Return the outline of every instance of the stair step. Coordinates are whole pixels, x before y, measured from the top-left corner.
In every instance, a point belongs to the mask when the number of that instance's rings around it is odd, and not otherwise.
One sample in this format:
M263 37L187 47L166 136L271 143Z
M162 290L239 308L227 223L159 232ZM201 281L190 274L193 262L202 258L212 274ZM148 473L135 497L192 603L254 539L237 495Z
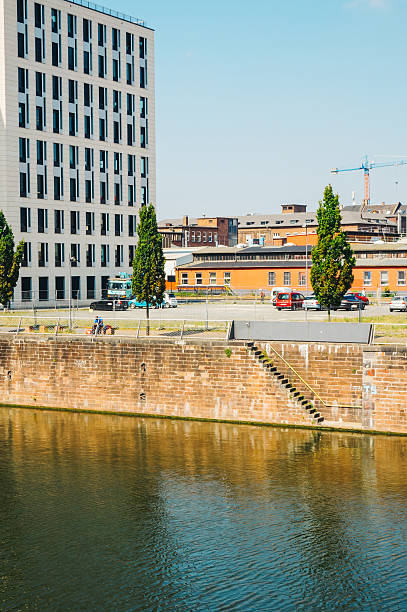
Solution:
M285 384L285 386L287 389L291 389L292 388L292 384L289 382Z
M313 414L317 412L315 408L313 408L308 412L311 414Z
M316 412L313 414L313 416L315 419L319 419L320 415L320 413Z
M318 423L322 423L324 421L324 417L320 417L317 419Z
M262 355L262 351L258 350L255 350L255 355L258 356Z
M283 386L287 384L285 383L288 383L288 379L284 378L280 380L280 382Z
M254 342L248 342L247 345L249 347L253 347L254 346Z
M293 386L291 386L290 391L290 393L294 394L296 392L296 388Z
M303 405L309 404L309 401L306 399L302 399L301 402L302 406Z

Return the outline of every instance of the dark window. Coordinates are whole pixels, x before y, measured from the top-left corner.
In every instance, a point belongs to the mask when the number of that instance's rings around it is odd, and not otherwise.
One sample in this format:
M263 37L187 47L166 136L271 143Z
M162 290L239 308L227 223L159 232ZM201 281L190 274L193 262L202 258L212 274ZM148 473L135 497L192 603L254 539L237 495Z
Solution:
M146 146L146 128L143 126L141 126L140 131L140 144L141 148L145 148Z
M94 226L94 213L88 212L86 212L86 235L92 235Z
M119 143L120 139L119 122L115 121L114 121L113 125L114 139L114 143Z
M99 108L100 110L104 110L105 108L105 92L106 92L105 88L101 87L99 87Z
M59 111L54 109L53 112L53 132L55 133L59 133L60 131L60 113Z
M27 174L24 172L20 172L20 197L27 197Z
M38 4L39 3L34 3L34 17L35 27L37 28L41 28L42 26L42 22L41 13L42 5Z
M101 141L105 141L106 139L106 123L105 119L99 119L99 140Z
M78 234L79 232L79 212L77 211L71 211L70 215L71 233L72 234Z
M43 116L43 108L39 106L37 106L36 109L36 127L37 131L43 131L44 127Z
M102 298L106 298L107 297L107 293L108 281L109 277L107 276L102 276L101 279L101 284Z
M19 32L18 34L17 32L18 46L18 57L24 58L25 56L25 41L24 34Z
M132 36L130 33L126 33L126 53L129 55L133 54L132 53Z
M98 24L98 45L100 46L104 46L104 27L102 24Z
M20 231L22 232L26 232L30 230L31 228L31 209L22 207L21 209L20 207Z
M127 144L130 146L134 145L133 144L133 134L132 125L128 124L127 127Z
M143 59L145 58L147 42L145 38L141 37L139 37L139 57Z
M43 77L44 77L43 73L39 72L36 72L36 96L37 96L41 97L43 94L43 84L44 80Z
M115 90L113 90L113 112L119 112L119 92Z
M26 127L26 111L25 104L23 103L19 103L19 127Z
M55 76L53 76L52 79L52 84L53 100L59 100L59 93L60 95L59 88L59 77Z
M48 262L48 243L38 243L38 263L39 267L45 267L45 266Z
M75 114L70 112L69 115L69 135L74 136L76 135L75 116Z
M140 118L145 118L147 114L147 99L144 97L140 97Z
M24 17L25 13L24 8L25 1L23 0L17 0L17 21L20 23L24 23Z
M45 184L44 175L39 174L38 176L37 174L37 198L40 199L44 199L45 195Z
M35 37L35 60L38 62L42 62L43 58L42 53L42 39L38 37Z
M74 48L69 46L68 49L68 68L69 70L73 70L75 69L74 54Z
M38 232L41 233L45 233L48 227L48 211L45 209L38 209Z
M95 299L96 295L95 290L95 277L93 276L87 276L87 299Z
M119 205L120 203L120 185L117 183L115 183L114 186L114 201L115 205Z
M112 48L114 51L118 51L119 45L119 30L115 28L112 28Z
M85 114L84 121L84 137L90 139L91 137L91 121L90 116L86 115Z
M58 11L55 9L51 9L51 29L53 33L58 33Z
M104 78L105 76L104 60L104 56L100 55L99 55L98 59L99 75L100 78Z
M30 277L22 277L21 281L22 297L22 301L31 301L32 297L32 278Z
M57 276L55 278L55 296L56 300L65 299L65 277Z
M84 73L86 74L90 74L90 56L88 51L84 51L83 59L84 61Z
M128 185L128 204L129 206L133 206L134 202L134 186L132 185Z
M19 161L23 163L27 162L27 139L23 138L19 138Z
M127 63L126 66L126 70L127 84L131 85L132 83L132 65L129 63Z
M101 181L100 184L100 203L102 204L106 204L106 199L107 195L106 184L104 181Z
M140 88L145 88L146 84L145 75L145 69L144 67L140 67Z
M85 170L89 171L92 169L91 160L91 149L89 148L85 148Z
M23 267L27 267L31 262L31 243L29 242L24 242L23 251L23 255L21 263L22 268Z
M58 43L54 42L52 42L52 65L54 66L58 66L59 64L59 50Z
M19 67L18 70L18 91L21 93L25 93L26 89L26 80L25 69ZM38 74L40 73L35 73Z
M91 33L91 22L87 19L83 19L83 41L85 42L89 42Z
M115 214L115 236L120 236L121 234L122 217L123 216L119 214Z
M70 180L70 201L76 201L77 197L76 190L76 179L71 177ZM71 229L71 233L75 233L77 232L72 232L72 227Z
M54 229L56 234L60 234L63 233L64 227L64 211L60 210L55 210L54 213Z
M119 64L117 59L113 59L113 81L114 81L118 82L119 78Z
M71 297L75 300L79 300L80 298L80 277L78 276L72 276L72 293Z
M84 106L90 107L90 98L91 100L90 93L90 88L91 86L89 84L85 83L84 86Z
M61 198L61 181L60 177L54 177L54 199L56 200L60 200Z
M42 141L37 141L37 165L42 165L44 164L45 154L45 143Z
M88 204L89 203L92 201L92 195L91 180L87 179L85 181L85 200Z
M74 33L75 35L74 28L74 16L70 14L69 13L67 17L68 19L68 37L70 38L74 38Z
M48 277L39 277L39 300L43 301L47 301L49 298L49 290Z
M75 83L77 83L73 80L68 80L68 87L69 99L69 103L75 103Z

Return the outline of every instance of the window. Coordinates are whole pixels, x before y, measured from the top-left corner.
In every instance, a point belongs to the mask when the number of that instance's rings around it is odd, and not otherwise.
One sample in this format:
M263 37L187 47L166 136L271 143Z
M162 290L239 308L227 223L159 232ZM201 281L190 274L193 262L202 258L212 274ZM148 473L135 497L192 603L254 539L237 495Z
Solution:
M23 255L22 259L21 264L22 267L26 267L31 266L31 242L26 242L25 240L23 248Z
M95 299L96 297L95 284L95 277L93 276L87 276L87 296L86 294L87 299Z
M48 265L48 243L42 242L38 244L38 266L40 267L44 267Z
M198 272L196 273L195 274L195 284L198 285L202 285L202 273Z
M274 272L269 272L268 275L268 285L270 286L274 286L276 283L276 273Z
M101 213L101 235L108 235L109 233L109 214L107 213Z
M48 231L48 210L44 209L38 209L38 233L44 233Z
M90 84L86 83L84 83L84 106L89 107L90 107L91 103L91 90L92 86Z
M99 140L101 141L105 141L106 139L106 119L102 118L100 118L99 121Z
M231 283L231 272L224 272L224 285L229 286Z
M51 9L51 29L53 33L58 33L59 29L58 25L60 20L60 11L59 11L55 9Z
M22 297L22 301L31 301L32 297L32 278L30 277L22 277L21 282Z
M209 284L212 285L216 285L216 272L210 272L209 275Z
M34 3L34 19L35 27L37 28L41 28L42 26L42 12L43 6L37 3Z
M115 236L121 236L123 232L123 215L119 214L115 214Z
M399 269L397 279L397 284L400 285L406 285L406 272Z
M372 282L371 273L371 271L364 271L364 286L371 286Z
M298 275L298 282L299 286L306 286L306 277L305 273L301 272L299 272Z
M20 197L27 197L29 192L29 185L28 176L26 172L20 172Z
M140 118L145 118L147 114L147 98L143 97L140 97Z
M99 70L98 75L100 78L104 78L105 76L105 63L104 56L100 55L99 54L98 60L98 64Z
M23 33L18 32L17 34L18 52L18 57L24 58L25 56L25 38Z
M137 227L136 219L136 215L129 215L128 218L128 234L131 238L132 237L136 235L136 225Z
M70 112L69 115L69 135L71 136L75 136L76 134L76 121L75 114Z
M86 115L85 114L84 121L84 137L88 139L92 138L91 137L91 120L90 116Z
M126 53L127 55L131 55L133 53L134 47L134 35L133 35L130 33L126 33Z
M120 44L120 31L116 28L112 28L112 48L114 51L118 51Z
M26 5L25 0L17 0L17 21L20 23L24 23L24 21L26 17L26 9L25 11Z
M80 277L78 276L72 276L71 292L71 296L73 300L79 300L80 298Z
M283 278L284 278L283 282L284 286L289 286L291 283L291 273L289 272L284 272L284 274Z
M53 112L53 132L55 133L59 133L60 131L60 111L54 109Z
M70 14L67 15L68 33L68 37L70 38L74 38L76 29L75 24L76 19L75 19L74 15Z
M58 66L59 64L59 48L58 43L54 42L52 42L52 65L54 66Z
M23 163L27 162L26 161L29 156L29 139L23 138L19 138L19 161Z
M93 267L95 264L95 245L93 244L88 244L86 250L86 266L89 267Z
M70 200L71 202L75 202L77 199L77 179L72 177L70 177Z
M142 60L143 59L146 57L147 51L147 39L142 37L139 37L139 56Z
M380 285L383 286L387 286L388 284L388 271L381 271L380 274Z
M54 230L56 234L60 234L64 232L64 211L62 210L55 210L54 213Z
M68 47L68 69L70 70L74 70L75 68L75 67L74 48L69 46Z
M55 266L57 267L61 267L64 263L64 254L65 256L64 249L64 244L62 243L55 243Z
M84 42L88 42L90 41L91 33L91 24L90 20L87 19L83 19L83 40Z
M26 82L28 82L28 71L24 69L19 67L18 70L18 92L21 93L25 93L26 91ZM42 74L40 73L35 73L38 74Z
M86 235L92 235L94 234L95 226L95 213L91 212L86 212Z
M54 176L54 199L56 200L60 200L62 195L61 178L57 176Z
M80 216L79 211L71 211L70 216L71 234L79 234L80 232Z
M117 145L120 141L120 137L119 122L115 121L113 123L113 137L114 143L117 143Z
M19 127L25 128L28 127L28 122L26 110L26 104L20 102L19 105Z
M128 146L132 146L133 144L133 132L132 125L128 124L127 127L127 144Z
M84 51L83 55L84 73L86 74L90 74L90 55L88 51Z
M148 174L148 158L144 157L141 157L141 177L145 178Z
M107 267L109 264L109 245L106 245L102 244L101 247L101 267Z
M181 275L181 284L184 285L188 285L188 273L186 272L182 272Z
M60 276L56 276L55 279L55 296L56 300L65 299L65 278Z
M113 59L112 64L113 81L118 82L119 80L119 63L117 59Z
M145 88L146 86L145 72L145 68L144 67L140 67L140 88Z
M128 86L133 84L133 77L132 64L127 62L126 65L126 78Z
M39 300L42 301L47 301L49 298L49 281L48 277L39 277Z
M85 181L85 199L86 203L91 203L92 199L92 184L91 180L87 179Z
M146 130L145 126L141 126L140 129L140 147L142 148L146 148Z
M42 38L39 37L35 37L35 60L38 62L43 62L43 53Z
M100 46L104 46L105 42L105 34L106 26L105 26L102 24L98 24L98 45Z

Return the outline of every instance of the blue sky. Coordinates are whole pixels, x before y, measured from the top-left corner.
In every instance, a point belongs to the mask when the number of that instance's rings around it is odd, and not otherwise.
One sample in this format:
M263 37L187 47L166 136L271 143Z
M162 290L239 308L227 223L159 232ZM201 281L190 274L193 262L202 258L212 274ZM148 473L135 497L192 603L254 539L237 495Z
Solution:
M350 203L353 190L359 203L363 196L363 177L361 171L331 176L330 167L352 167L358 165L365 153L374 161L386 161L407 154L406 130L407 2L402 0L254 0L250 3L207 0L203 2L151 0L141 3L119 0L113 8L144 18L156 31L157 216L241 214L248 212L278 212L282 202L306 203L314 209L326 184L331 182L345 204ZM371 201L407 201L407 166L374 170L371 174Z

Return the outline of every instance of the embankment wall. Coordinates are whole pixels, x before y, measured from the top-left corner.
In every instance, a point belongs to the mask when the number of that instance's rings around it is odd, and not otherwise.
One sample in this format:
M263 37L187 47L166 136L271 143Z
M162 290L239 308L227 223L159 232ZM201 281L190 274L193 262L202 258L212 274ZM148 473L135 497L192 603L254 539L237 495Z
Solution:
M124 340L112 337L100 339L26 336L14 338L0 333L0 402L4 404L196 418L313 426L315 421L260 363L245 342L234 342L190 340L180 342L155 339ZM298 377L289 370L287 376L301 390L301 379L313 388L323 400L317 407L325 419L324 426L407 433L407 350L394 347L362 347L357 345L339 344L264 343L260 348L279 361L283 372L284 364L274 351L294 367Z

